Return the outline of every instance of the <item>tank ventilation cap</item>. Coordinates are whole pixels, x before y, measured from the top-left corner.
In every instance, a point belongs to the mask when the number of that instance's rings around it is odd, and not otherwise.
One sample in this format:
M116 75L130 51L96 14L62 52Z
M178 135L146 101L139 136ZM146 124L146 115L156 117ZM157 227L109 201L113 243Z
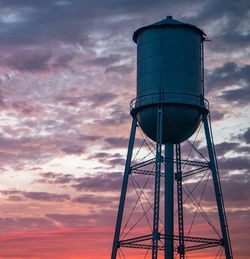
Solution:
M172 19L172 16L166 16L167 19Z

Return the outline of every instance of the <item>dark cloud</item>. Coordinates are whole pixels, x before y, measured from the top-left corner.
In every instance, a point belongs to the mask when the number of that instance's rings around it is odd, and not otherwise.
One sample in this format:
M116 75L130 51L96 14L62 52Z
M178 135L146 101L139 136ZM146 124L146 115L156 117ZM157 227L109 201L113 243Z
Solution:
M247 180L245 178L246 174L243 175L238 175L234 179L228 178L228 180L222 179L221 183L222 187L222 190L224 198L227 202L228 203L230 203L230 208L241 208L242 205L247 203L250 199L249 180L250 182L249 176ZM206 206L212 206L216 203L213 184L212 180L209 180L206 186L204 193L203 200L206 204ZM200 183L200 185L194 192L195 195L200 195L201 190L205 187L205 181L206 183L205 179L204 181ZM188 186L189 190L188 192L186 187L184 187L188 194L190 190L193 190L197 183L189 183ZM212 178L210 175L210 179Z
M223 185L222 188L224 196L229 202L230 200L230 207L237 206L238 206L241 204L249 203L250 199L249 181L247 182L227 181L223 181Z
M247 170L250 166L250 161L247 155L250 151L250 147L243 145L239 142L233 142L225 141L215 145L215 149L218 160L219 165L219 169L229 172L233 170ZM199 150L202 154L206 154L207 147L200 147ZM229 153L231 153L235 156L229 156L231 157L225 156Z
M22 201L23 199L23 193L21 191L13 190L2 190L1 189L0 194L3 196L7 199L11 201Z
M241 183L246 183L250 182L250 177L248 171L235 174L228 174L228 171L225 171L223 175L223 179L221 180L225 181Z
M230 62L224 64L220 67L215 68L213 72L207 76L207 84L209 88L207 90L212 91L210 90L215 89L220 90L220 92L225 99L231 98L229 93L235 93L235 101L239 101L240 100L244 101L245 99L245 94L249 99L250 73L250 65L247 65L240 67L235 63L234 62ZM235 86L233 85L237 85L242 87L236 90L228 90L224 91L224 87Z
M8 163L13 165L11 166L18 165L22 165L25 161L30 160L37 161L44 158L48 157L48 153L44 151L47 147L48 148L47 152L51 147L51 144L48 144L44 143L45 139L43 140L40 138L25 137L15 138L6 137L2 135L1 137L0 135L0 144L1 148L0 153L1 153L1 157L0 161L3 163ZM42 148L43 145L43 152L41 147L39 150L37 147L38 143L40 143Z
M67 135L62 136L58 135L52 139L43 136L41 137L36 135L34 136L27 136L17 138L13 137L5 137L4 135L0 136L0 152L1 154L0 163L4 164L7 163L13 166L24 166L26 161L31 161L29 162L38 164L38 161L47 161L47 159L51 159L52 156L58 156L63 154L67 154L80 155L84 153L86 149L86 144L79 145L79 141L73 140Z
M70 61L74 59L74 54L69 52L65 51L65 53L59 54L54 53L50 48L44 50L43 46L38 48L35 48L35 50L31 49L17 49L7 57L2 59L0 63L1 67L8 67L12 69L12 70L16 70L20 72L28 72L32 73L45 72L49 72L55 69L64 68L70 69L69 65Z
M73 202L81 203L86 204L96 205L104 207L106 207L108 204L109 206L113 204L117 197L112 197L108 196L104 197L104 196L88 194L84 194L84 195L79 196L73 199Z
M121 158L112 158L114 159L110 159L106 162L113 167L120 165L123 166L125 165L125 159Z
M154 22L160 17L163 18L167 15L165 11L183 14L180 10L194 4L200 6L200 2L196 0L189 1L189 4L182 0L174 4L170 2L159 0L153 2L148 0L134 2L130 0L120 3L116 1L112 0L98 2L98 9L95 2L88 0L84 1L78 0L70 0L65 4L59 4L59 1L45 1L41 2L23 1L18 2L11 0L12 4L7 1L1 1L0 6L3 9L15 10L17 14L16 20L10 22L7 17L0 25L5 28L1 38L2 44L37 44L65 42L68 43L80 43L86 47L91 47L96 46L97 41L96 39L101 37L111 44L111 42L116 42L113 39L125 34L131 39L132 32L140 26ZM146 13L151 15L145 15Z
M45 217L12 217L14 218L8 217L2 217L1 219L0 217L0 222L2 230L3 231L32 230L39 230L43 229L54 228L56 227L53 222L49 219Z
M91 105L93 108L103 106L113 101L117 98L117 95L113 93L108 92L105 92L101 93L96 93L96 94L85 97L85 100L91 103Z
M128 138L120 137L107 137L109 138L105 138L105 140L108 145L113 148L118 148L127 147L128 145Z
M242 49L248 46L250 41L250 35L248 34L243 34L235 32L230 32L230 28L228 28L228 31L226 35L222 34L217 36L218 37L213 37L214 44L212 44L213 48L215 52L229 52L236 49L237 48ZM240 23L237 24L240 26Z
M25 100L18 100L20 101L15 101L11 103L8 104L10 105L9 109L14 111L15 112L16 112L21 116L30 118L38 116L42 114L42 110L41 107L30 102ZM25 124L30 127L32 127L37 126L37 122L35 121L25 121Z
M105 148L128 148L129 138L121 137L106 137L108 138L104 138L105 144ZM136 137L134 143L134 149L141 147L143 141L143 147L144 147L148 149L149 146L153 147L154 150L154 143L153 145L151 144L148 146L143 140L142 138L138 137ZM151 142L150 141L148 138L147 143Z
M55 97L55 101L58 102L64 103L62 104L65 106L79 107L81 103L85 103L86 101L86 97L84 96L69 96L63 95L59 95Z
M41 179L34 180L34 183L41 183L54 184L63 185L68 184L78 191L83 191L81 190L95 192L118 191L121 184L122 178L122 173L108 173L98 172L94 175L81 177L76 177L71 174L66 174L50 172L40 173ZM123 160L115 155L109 157L105 163L110 164L116 164L122 163L124 166L124 160ZM17 191L2 191L1 193L7 195L11 194L12 195L22 195L26 196L25 192ZM66 199L70 197L62 195L63 196L58 196L59 200L60 198L67 200ZM27 195L32 197L33 193ZM44 195L49 197L50 193ZM40 193L37 193L38 197ZM41 194L41 198L42 196L44 194ZM53 199L53 195L51 193L52 197ZM55 199L57 198L55 195Z
M5 99L3 95L3 92L0 88L0 105L2 108L5 104L5 100L3 99ZM1 78L0 80L0 86L1 84Z
M124 65L118 65L116 66L110 66L105 69L105 72L108 73L116 73L124 75L125 74L130 74L133 70L134 68L132 66Z
M76 183L72 185L72 187L79 191L83 190L86 191L98 192L107 191L119 191L120 185L121 187L122 174L120 173L98 173L94 176L89 176L75 179Z
M14 195L14 197L17 202L18 198L21 200L23 199L21 198L27 198L33 200L39 201L54 202L62 202L70 199L69 195L65 194L60 194L44 192L29 192L14 190L4 190L0 191L1 194L6 196L8 197L10 196L12 200Z
M215 145L216 155L219 156L223 156L227 153L230 152L234 151L233 152L237 151L240 145L239 143L235 142L223 142L219 144L217 144Z
M236 103L241 106L247 104L249 104L250 96L250 84L249 84L245 87L244 87L237 89L223 91L221 96L220 97L227 101L232 103Z
M42 178L43 179L39 179L35 180L35 183L39 183L56 184L67 184L72 182L73 180L74 182L74 176L71 174L67 174L51 172L47 172L43 173L40 173L40 175Z
M101 66L106 67L111 65L120 61L122 57L122 55L118 54L111 54L108 56L98 57L94 59L87 61L86 60L86 64L91 65Z
M112 153L102 152L98 152L94 154L93 154L88 157L88 159L97 159L100 163L109 165L113 167L120 165L124 166L123 165L125 164L125 160L122 154L118 153Z
M239 137L246 142L248 144L250 144L250 128L249 128Z
M50 172L40 174L41 178L34 181L34 183L44 183L53 185L66 186L70 186L79 191L90 191L95 193L100 192L118 191L121 185L122 177L122 173L108 173L98 172L94 175L87 176L81 177L76 177L71 174L66 174ZM1 193L5 195L5 196L10 195L17 195L22 198L24 197L32 199L39 198L46 200L46 197L50 201L58 201L65 201L71 199L67 194L63 195L53 196L53 193L35 193L31 192L27 193L19 191L2 191ZM124 166L124 159L118 158L115 154L112 159L112 155L107 159L99 160L103 163L113 167L119 165ZM90 197L91 199L95 199L96 195L92 196L84 196L85 197ZM79 200L76 202L80 202Z
M213 122L214 121L218 121L223 120L223 119L225 115L225 113L219 111L213 110L214 111L210 111L211 117Z
M70 42L74 41L85 42L88 40L88 36L79 32L79 24L85 24L92 14L87 12L87 9L83 9L84 5L76 2L69 8L63 5L60 6L50 1L37 2L35 3L30 1L21 3L12 4L5 2L1 2L1 8L7 7L12 8L12 12L16 11L17 19L12 22L2 22L1 26L5 26L5 31L2 33L1 42L4 43L16 44L17 42L20 44L34 43L38 44L42 42L51 41L65 41ZM88 25L93 28L93 22ZM85 15L82 10L86 10ZM18 1L10 1L14 3ZM69 17L66 20L65 17Z
M248 157L239 156L241 157L237 157L223 158L219 160L219 167L223 170L249 170L250 166L250 161Z
M102 160L109 159L112 155L112 154L105 152L97 152L93 154L88 157L90 159L98 159L102 161Z
M100 136L89 135L85 135L81 134L80 136L79 134L79 140L82 141L86 142L87 141L94 142L100 139Z
M184 14L185 19L190 22L198 25L203 28L205 32L209 30L208 37L212 39L212 43L207 45L207 47L212 49L215 52L229 52L236 49L236 48L241 49L249 45L249 33L243 30L246 28L246 21L249 20L249 12L250 6L248 0L240 0L237 2L230 0L226 2L222 0L212 0L210 1L205 1L203 6L200 10L189 17L185 17L186 15ZM211 30L211 25L214 27Z
M28 50L30 51L22 51L22 52L12 56L7 60L3 60L5 64L14 69L25 72L27 71L32 72L41 72L46 71L49 67L49 60L51 59L52 55L49 51L47 51L43 53L36 51L32 51Z
M25 197L33 200L46 201L52 202L50 201L56 202L60 202L65 201L70 199L69 195L63 194L59 194L43 192L27 192L23 193Z
M56 58L55 62L52 65L52 67L68 67L69 62L74 58L74 55L71 53L65 53L57 57Z
M62 151L66 153L67 154L72 154L79 155L83 154L84 150L85 152L85 147L83 146L76 145L72 145L64 148L62 148Z
M223 158L226 154L231 152L232 153L235 155L237 154L239 159L241 159L241 155L240 157L241 154L242 156L248 154L250 150L250 147L245 145L243 145L239 142L233 141L235 142L225 141L215 145L216 155L221 159L222 156ZM204 154L207 148L208 147L201 146L198 150ZM242 135L240 135L239 137L241 140L245 140L242 137ZM238 136L236 139L237 140L238 140ZM247 157L246 155L246 159L247 161ZM231 157L232 158L227 158L229 159L233 158ZM233 157L236 158L237 160L237 157Z
M77 42L83 43L87 45L93 44L95 42L90 40L89 35L97 26L104 27L103 24L107 24L106 18L111 12L109 7L108 9L108 4L104 4L101 12L96 12L96 5L89 1L70 0L68 5L62 5L56 4L56 1L46 1L40 2L22 1L16 4L1 1L1 8L7 7L16 12L16 21L8 22L8 18L0 25L5 27L4 33L2 33L1 42L3 43L16 44L17 42L20 44L30 44L34 43L38 44L48 42L60 42L60 41L72 43ZM119 6L115 5L112 7L117 10Z

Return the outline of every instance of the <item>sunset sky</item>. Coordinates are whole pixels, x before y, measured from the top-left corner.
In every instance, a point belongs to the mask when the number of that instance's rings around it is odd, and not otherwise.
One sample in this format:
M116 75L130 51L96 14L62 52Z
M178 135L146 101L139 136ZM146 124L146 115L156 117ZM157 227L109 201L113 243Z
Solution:
M129 102L135 97L136 77L136 46L132 39L133 32L140 27L163 19L168 15L172 15L175 19L194 24L203 30L210 41L205 43L205 81L206 97L210 103L215 144L217 149L222 186L235 259L250 259L250 178L249 174L250 162L250 103L250 0L244 0L182 0L178 1L142 0L99 0L0 0L0 193L0 259L108 259L110 256L122 177L130 128ZM200 254L198 258L209 258ZM130 259L138 258L132 255Z

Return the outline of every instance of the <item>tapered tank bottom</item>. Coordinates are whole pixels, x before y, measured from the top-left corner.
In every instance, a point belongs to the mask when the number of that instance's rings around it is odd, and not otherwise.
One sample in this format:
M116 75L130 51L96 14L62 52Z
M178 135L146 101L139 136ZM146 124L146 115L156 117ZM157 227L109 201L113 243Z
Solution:
M163 121L162 144L171 143L180 143L191 137L198 127L201 121L201 108L189 105L173 104L165 104L164 107L163 117ZM141 128L144 132L151 140L156 141L156 134L157 106L153 106L143 107L137 114L137 119Z

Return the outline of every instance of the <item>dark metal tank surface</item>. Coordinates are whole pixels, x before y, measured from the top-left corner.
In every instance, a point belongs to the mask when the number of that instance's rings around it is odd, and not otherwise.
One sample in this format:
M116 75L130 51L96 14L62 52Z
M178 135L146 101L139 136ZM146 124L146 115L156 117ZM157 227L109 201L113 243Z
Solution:
M202 63L203 57L203 50L204 32L195 26L177 21L168 16L166 19L151 25L138 29L134 34L133 39L137 44L137 98L132 102L131 113L135 114L142 129L149 138L156 141L156 130L157 108L159 103L163 105L164 109L163 136L163 143L179 143L189 138L195 131L200 124L202 110L206 105L204 97L203 85L202 81L203 77L203 67Z

